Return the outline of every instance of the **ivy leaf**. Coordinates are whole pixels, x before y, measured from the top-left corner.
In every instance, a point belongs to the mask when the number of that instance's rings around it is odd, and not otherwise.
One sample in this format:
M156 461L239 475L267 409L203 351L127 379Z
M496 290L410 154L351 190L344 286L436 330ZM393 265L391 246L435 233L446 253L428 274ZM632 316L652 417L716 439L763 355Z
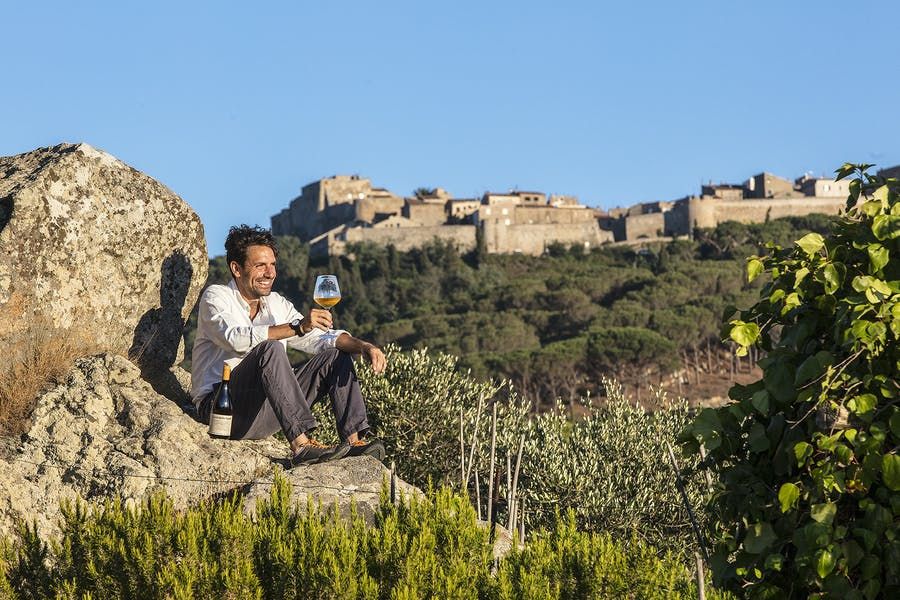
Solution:
M877 399L874 394L869 393L867 394L858 395L852 398L848 402L847 406L849 410L858 415L863 415L872 411L875 407L877 403Z
M868 246L867 250L869 257L871 268L871 272L875 273L881 270L889 261L889 250L880 244L872 244Z
M800 366L795 374L794 383L798 385L804 384L817 378L824 373L828 366L833 363L833 357L828 351L821 351L807 358Z
M784 484L783 484L779 490L778 497L780 504L782 513L784 513L795 506L800 496L800 491L797 485L789 482Z
M794 454L798 462L798 466L802 466L808 458L812 455L813 451L813 447L809 443L805 442L799 442L794 445Z
M795 242L807 255L812 256L818 252L825 244L823 236L820 234L814 232L806 235Z
M900 491L900 456L892 454L885 454L882 459L882 471L885 484L891 491Z
M835 171L836 175L836 180L840 180L850 175L856 170L856 166L850 163L844 163L840 168Z
M796 271L795 275L795 279L794 288L799 287L805 277L809 275L810 271L807 267L802 267Z
M759 335L759 326L754 323L746 323L742 321L732 321L733 326L730 332L730 337L741 346L747 347L753 344L757 339Z
M713 450L717 448L721 445L721 436L722 424L716 411L710 407L702 410L693 423L693 432L700 440L704 445L707 450Z
M889 425L894 437L900 440L900 411L895 411L892 415L889 420Z
M760 522L749 527L747 535L744 541L744 550L751 554L760 554L766 550L777 538L770 523L766 522Z
M843 282L844 277L846 273L846 267L840 263L828 263L823 269L823 274L826 294L832 294L840 288Z
M755 423L751 428L748 438L749 446L751 452L764 452L770 448L770 442L766 434L765 427L760 423Z
M764 390L760 390L751 396L751 403L758 412L764 416L768 415L769 409L769 396L768 392Z
M872 232L879 241L890 239L894 239L900 236L900 216L894 215L878 215L873 219Z
M749 259L747 264L747 268L748 282L752 282L756 278L764 271L764 266L762 262L758 259L754 257Z
M827 525L831 525L836 514L836 504L831 502L827 503L815 504L811 506L810 515L812 519L819 523Z
M835 565L835 558L833 553L827 549L822 549L817 553L816 570L820 578L825 579L831 572Z

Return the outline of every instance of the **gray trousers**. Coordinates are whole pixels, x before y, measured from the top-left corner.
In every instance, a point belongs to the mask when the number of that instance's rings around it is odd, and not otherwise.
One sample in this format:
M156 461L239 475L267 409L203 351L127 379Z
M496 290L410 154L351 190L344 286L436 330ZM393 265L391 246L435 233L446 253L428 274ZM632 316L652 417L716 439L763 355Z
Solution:
M262 439L282 430L289 441L318 427L310 408L318 401L330 396L338 434L343 441L352 433L364 434L369 428L365 406L351 356L337 349L329 349L313 356L310 361L295 370L290 363L283 345L279 341L267 340L254 347L232 371L229 388L234 410L231 439ZM215 394L214 389L199 403L199 415L202 422L208 422Z

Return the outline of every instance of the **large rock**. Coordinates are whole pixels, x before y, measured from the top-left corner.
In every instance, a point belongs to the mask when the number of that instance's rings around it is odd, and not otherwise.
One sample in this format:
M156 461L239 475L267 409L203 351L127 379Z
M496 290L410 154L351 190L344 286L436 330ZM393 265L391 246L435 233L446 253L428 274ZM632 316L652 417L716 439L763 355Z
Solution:
M208 261L203 227L196 213L170 189L109 155L86 144L65 144L0 159L0 304L6 314L0 321L0 339L13 339L30 324L51 321L56 327L88 326L99 348L140 356L141 364L150 367L168 367L176 362L182 327L206 278Z
M165 490L179 509L206 498L233 491L248 494L250 511L259 497L270 492L274 472L286 465L289 448L284 440L234 441L211 439L206 428L175 403L157 394L142 378L139 369L124 357L108 354L78 360L65 381L38 399L30 430L22 436L22 442L0 459L0 536L10 532L17 517L36 520L39 530L47 534L57 531L60 499L77 497L97 501L118 494L130 501L140 501L156 490ZM308 495L328 506L337 502L340 512L347 513L352 497L365 515L372 515L387 470L372 457L361 457L325 464L296 468L286 473L298 499L304 500ZM419 492L401 481L398 486L407 494Z

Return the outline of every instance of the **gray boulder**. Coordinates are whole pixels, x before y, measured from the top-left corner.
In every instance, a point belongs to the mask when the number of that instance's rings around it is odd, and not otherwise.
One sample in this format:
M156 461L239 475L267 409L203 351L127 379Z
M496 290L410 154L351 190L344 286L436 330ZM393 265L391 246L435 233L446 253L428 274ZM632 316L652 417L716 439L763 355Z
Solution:
M34 519L44 535L58 531L59 503L63 498L99 501L119 494L129 503L139 502L156 490L165 490L177 508L186 508L199 500L235 491L246 495L251 512L258 498L269 493L275 472L286 466L289 449L284 440L232 441L209 438L206 428L179 405L157 394L141 376L140 369L122 356L108 354L78 359L70 374L59 385L38 398L30 429L0 460L0 536L11 533L16 518ZM295 469L286 472L296 499L305 500L308 495L325 506L338 505L339 512L346 514L353 498L362 514L371 516L387 471L378 461L368 456ZM406 494L420 493L401 481L398 485ZM176 373L172 380L185 381L184 373Z
M99 348L140 357L141 364L151 368L165 368L177 362L182 327L206 279L208 262L203 227L196 213L167 187L109 155L86 144L65 144L0 159L0 306L22 313L0 320L0 340L13 340L31 323L51 321L54 326L64 329L74 325L89 328Z

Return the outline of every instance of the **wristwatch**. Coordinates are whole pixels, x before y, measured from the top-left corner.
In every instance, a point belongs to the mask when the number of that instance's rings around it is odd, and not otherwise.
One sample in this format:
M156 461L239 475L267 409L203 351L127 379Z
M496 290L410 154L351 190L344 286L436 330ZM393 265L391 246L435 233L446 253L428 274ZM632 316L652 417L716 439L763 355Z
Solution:
M295 319L290 322L290 326L295 332L299 336L305 335L301 328L302 320L300 319Z

